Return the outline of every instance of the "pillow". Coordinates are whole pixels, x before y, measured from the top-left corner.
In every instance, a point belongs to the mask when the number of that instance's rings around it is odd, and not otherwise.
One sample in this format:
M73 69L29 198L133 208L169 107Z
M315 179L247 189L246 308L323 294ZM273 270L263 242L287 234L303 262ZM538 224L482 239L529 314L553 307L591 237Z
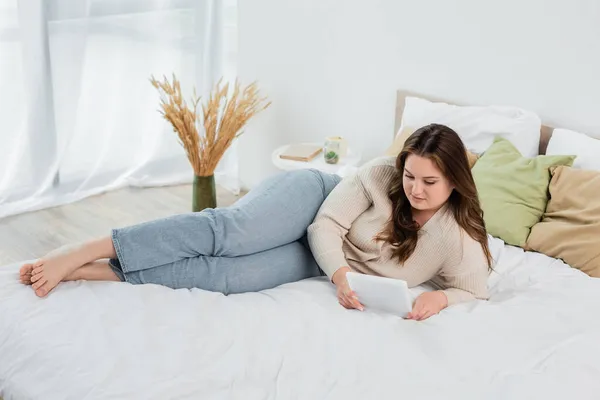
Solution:
M593 138L581 133L564 129L555 129L550 138L546 152L547 155L556 155L573 154L577 156L573 164L574 168L586 169L591 170L600 171L600 140Z
M533 158L523 157L512 143L505 138L497 137L490 148L480 157L472 170L482 208L484 213L484 219L488 233L503 240L508 244L521 247L525 246L531 227L540 221L545 210L548 199L548 187L550 179L549 167L557 165L571 165L575 157L567 155L557 156L540 155Z
M549 187L550 197L542 221L532 227L531 233L527 241L527 249L539 252L555 258L559 258L572 267L576 268L591 276L600 278L600 247L597 242L600 234L600 172L596 171L582 170L561 166L551 169L552 176Z
M385 153L385 156L397 156L403 148L405 142L408 138L415 130L411 128L406 128L401 130ZM479 156L467 150L467 156L469 163L470 168L472 168L476 162Z
M468 150L476 154L482 154L493 142L495 137L499 135L508 139L525 157L533 157L539 154L539 148L541 124L540 118L534 113L513 107L499 106L457 106L439 102L435 103L417 97L406 97L401 125L399 132L406 128L417 129L431 123L438 123L446 125L455 130L460 136Z

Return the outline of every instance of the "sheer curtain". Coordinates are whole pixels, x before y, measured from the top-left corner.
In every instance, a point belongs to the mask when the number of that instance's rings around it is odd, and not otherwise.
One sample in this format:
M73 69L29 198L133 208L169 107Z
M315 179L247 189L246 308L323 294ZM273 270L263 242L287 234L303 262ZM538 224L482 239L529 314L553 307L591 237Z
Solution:
M148 78L176 75L181 82L184 93L191 95L193 86L203 98L222 75L227 80L235 80L236 28L236 0L0 0L0 218L10 215L80 200L88 196L126 186L157 186L192 182L193 173L184 151L171 127L159 114L159 95ZM235 143L223 158L216 172L217 183L236 193L239 189L237 156Z

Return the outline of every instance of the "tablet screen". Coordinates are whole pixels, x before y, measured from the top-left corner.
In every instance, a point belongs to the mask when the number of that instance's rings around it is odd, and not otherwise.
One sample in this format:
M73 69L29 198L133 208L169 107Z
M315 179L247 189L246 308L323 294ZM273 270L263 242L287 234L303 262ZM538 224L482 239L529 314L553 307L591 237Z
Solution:
M412 297L406 281L390 278L381 277L353 272L348 272L346 276L350 287L357 295L359 302L365 306L365 311L370 310L381 311L399 316L405 318L412 309Z

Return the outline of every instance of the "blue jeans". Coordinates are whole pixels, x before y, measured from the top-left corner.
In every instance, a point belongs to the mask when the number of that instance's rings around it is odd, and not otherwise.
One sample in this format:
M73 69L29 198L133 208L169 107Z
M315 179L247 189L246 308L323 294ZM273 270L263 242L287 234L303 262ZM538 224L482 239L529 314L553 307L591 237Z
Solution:
M108 263L121 280L134 284L157 284L175 288L196 288L228 294L263 290L307 278L324 275L314 259L306 240L306 232L324 200L342 178L338 176L307 169L280 173L266 180L228 208L207 209L197 213L186 213L118 229L112 230L112 240L118 257Z

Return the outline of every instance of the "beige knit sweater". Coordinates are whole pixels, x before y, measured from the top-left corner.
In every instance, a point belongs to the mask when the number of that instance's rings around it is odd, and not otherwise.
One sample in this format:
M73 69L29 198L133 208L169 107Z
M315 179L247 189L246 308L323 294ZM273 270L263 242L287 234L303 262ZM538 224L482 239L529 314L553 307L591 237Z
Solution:
M388 186L397 172L395 166L395 157L382 157L368 163L352 176L344 178L333 190L323 203L314 221L308 228L308 240L317 263L330 278L341 267L348 267L357 272L405 280L410 288L428 282L447 295L449 305L474 299L488 299L487 287L488 268L485 256L480 244L470 237L457 223L448 207L444 205L420 230L415 252L402 264L392 257L392 246L386 242L373 240L375 236L383 230L392 213L391 202L387 196Z

